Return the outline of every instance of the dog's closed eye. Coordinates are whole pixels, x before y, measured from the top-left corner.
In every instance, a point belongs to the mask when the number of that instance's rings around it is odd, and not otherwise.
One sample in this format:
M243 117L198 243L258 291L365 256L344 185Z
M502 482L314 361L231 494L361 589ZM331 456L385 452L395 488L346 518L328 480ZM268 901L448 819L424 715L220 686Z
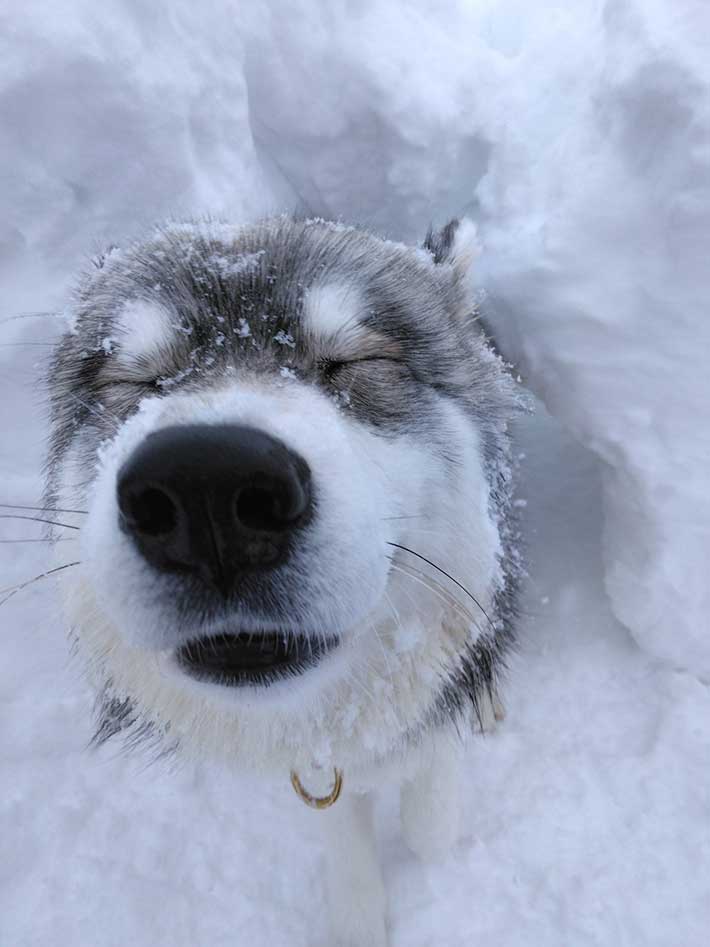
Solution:
M126 370L104 375L96 381L97 388L102 389L120 390L121 388L128 389L160 389L163 376L155 372Z
M356 368L362 366L367 366L381 364L384 366L399 366L406 367L405 363L390 356L363 356L365 357L337 360L339 359L325 359L321 361L320 366L323 377L327 381L333 380L338 374L348 369Z

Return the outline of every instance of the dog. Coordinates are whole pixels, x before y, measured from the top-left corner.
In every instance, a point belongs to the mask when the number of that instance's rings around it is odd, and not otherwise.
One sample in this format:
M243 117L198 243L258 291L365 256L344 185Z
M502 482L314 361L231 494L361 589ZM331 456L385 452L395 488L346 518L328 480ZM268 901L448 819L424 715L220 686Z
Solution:
M51 402L46 508L81 511L80 555L59 572L67 623L98 694L98 742L121 733L130 741L152 740L169 752L219 759L290 782L301 799L316 810L327 834L328 882L336 944L381 947L387 943L384 887L375 852L371 815L372 792L387 779L400 783L402 828L412 850L426 857L443 853L457 840L459 771L468 733L487 728L500 713L499 680L514 640L515 589L520 569L513 522L510 423L520 406L516 383L496 353L472 304L471 271L477 250L474 225L465 220L428 234L422 247L403 246L341 223L281 216L241 227L212 220L167 223L133 244L105 251L76 286L69 329L57 345L48 374Z

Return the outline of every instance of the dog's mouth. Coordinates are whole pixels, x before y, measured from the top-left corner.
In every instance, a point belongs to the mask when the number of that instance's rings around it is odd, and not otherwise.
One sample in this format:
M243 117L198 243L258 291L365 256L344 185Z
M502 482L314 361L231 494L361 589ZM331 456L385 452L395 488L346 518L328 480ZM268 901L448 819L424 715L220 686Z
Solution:
M195 639L180 647L176 654L177 663L186 674L200 681L228 686L265 686L284 678L297 676L318 664L323 657L337 646L340 640L336 637L313 637L281 631L257 632L240 632L224 633Z

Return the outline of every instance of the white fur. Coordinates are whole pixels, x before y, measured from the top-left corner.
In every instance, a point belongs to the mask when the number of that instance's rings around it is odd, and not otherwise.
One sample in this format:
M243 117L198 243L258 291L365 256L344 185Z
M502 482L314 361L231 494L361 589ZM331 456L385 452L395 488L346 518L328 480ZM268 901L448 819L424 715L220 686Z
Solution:
M311 287L305 295L303 310L304 325L320 342L325 341L336 350L347 352L355 340L351 337L364 334L358 320L364 315L364 304L358 288L351 283L327 283Z
M124 304L118 316L116 327L116 339L119 358L132 359L142 356L151 356L169 339L171 324L171 317L167 309L139 297Z

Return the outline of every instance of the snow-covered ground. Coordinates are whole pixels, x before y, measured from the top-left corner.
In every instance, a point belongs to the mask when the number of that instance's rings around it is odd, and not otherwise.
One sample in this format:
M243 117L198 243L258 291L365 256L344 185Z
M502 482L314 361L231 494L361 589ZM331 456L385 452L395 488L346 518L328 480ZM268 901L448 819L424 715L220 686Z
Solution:
M365 223L399 239L416 240L429 224L466 211L477 221L482 243L478 285L489 321L548 411L522 424L520 447L531 575L525 593L521 654L511 671L505 724L473 748L468 769L466 835L454 855L439 865L421 866L401 846L394 799L384 798L379 821L389 891L392 947L452 947L464 944L701 947L710 928L710 423L710 263L710 8L704 0L389 2L296 0L255 4L78 0L28 5L0 4L0 281L0 502L32 503L38 499L44 429L37 367L57 331L57 318L18 315L62 308L69 277L86 254L169 214L214 212L236 218L297 205ZM88 754L90 695L71 662L49 581L14 596L0 609L0 946L327 946L319 849L288 785L267 787L210 766L176 772L126 759L113 748ZM40 572L48 557L41 543L1 543L0 589ZM2 520L0 539L40 537L36 523Z

